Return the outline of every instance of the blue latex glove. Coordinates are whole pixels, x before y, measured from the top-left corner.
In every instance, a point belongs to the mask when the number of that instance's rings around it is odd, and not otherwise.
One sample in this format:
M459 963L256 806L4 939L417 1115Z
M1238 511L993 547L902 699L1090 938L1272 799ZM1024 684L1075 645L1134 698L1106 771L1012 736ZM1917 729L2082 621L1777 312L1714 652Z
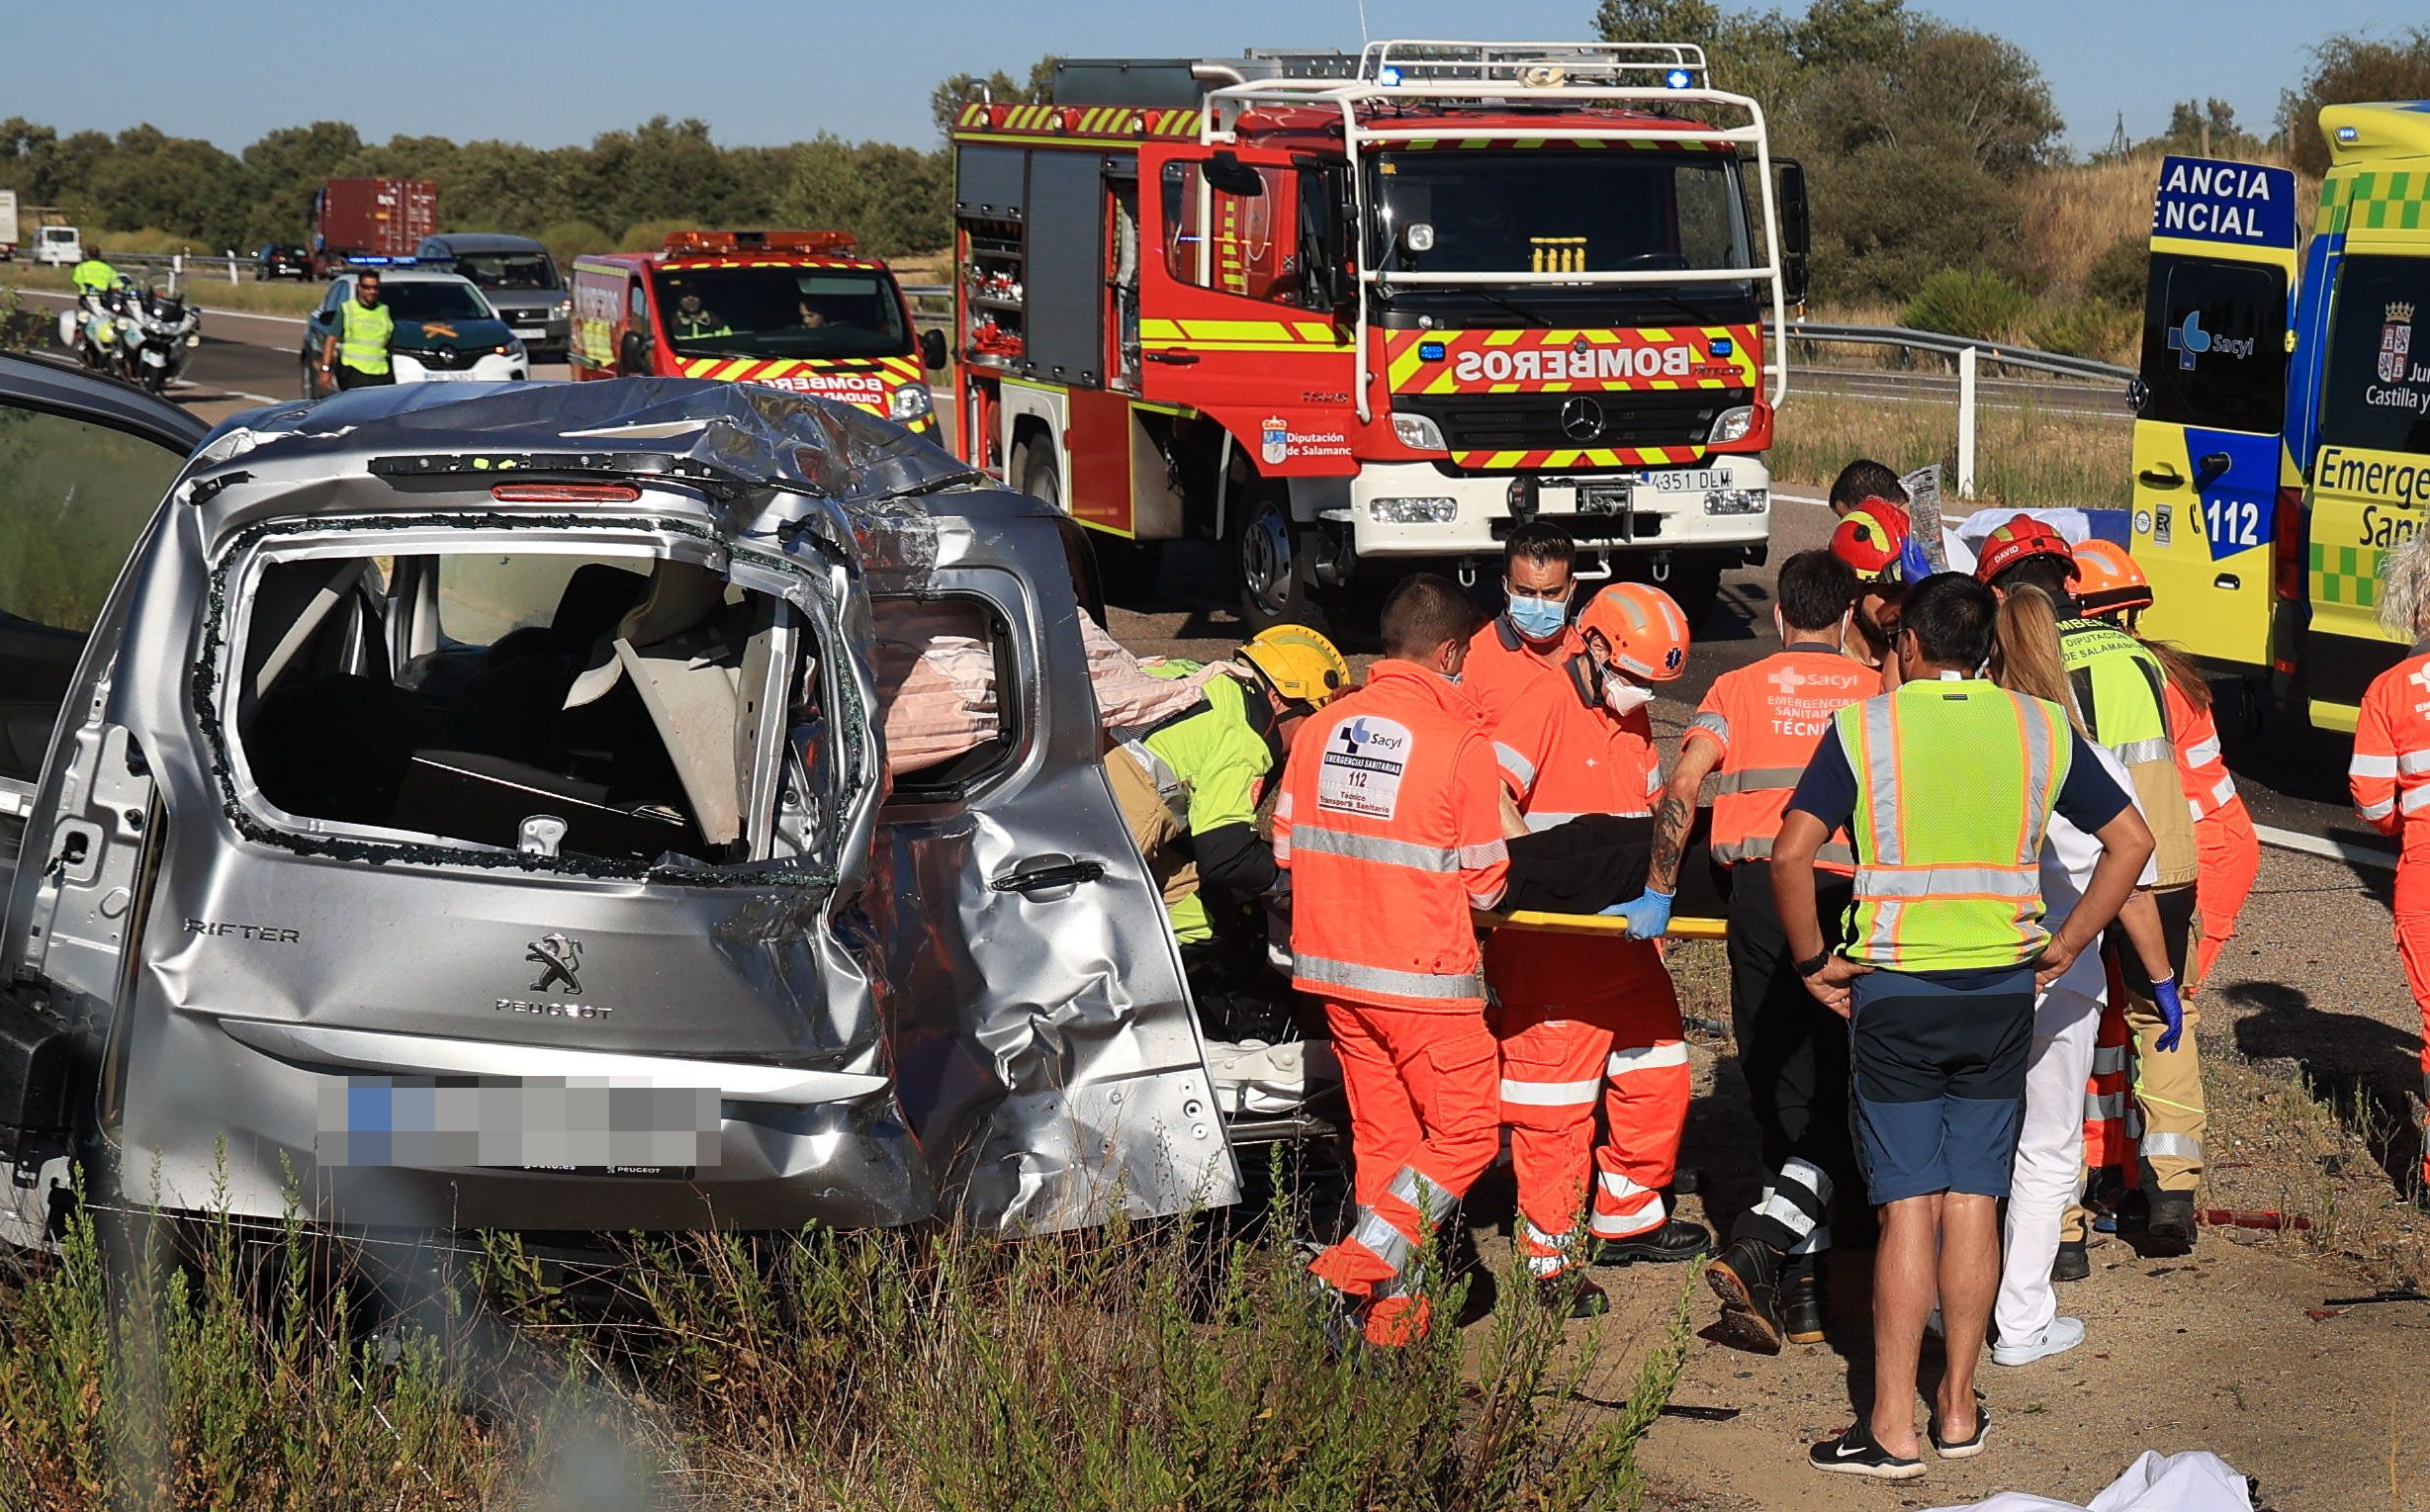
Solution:
M1912 586L1933 573L1931 562L1918 538L1911 533L1902 543L1899 559L1902 582Z
M2154 1050L2168 1053L2177 1048L2183 1033L2183 1007L2178 985L2173 978L2155 980L2152 984L2153 999L2167 1026L2154 1042Z
M1611 906L1600 911L1603 916L1621 918L1627 921L1632 938L1659 938L1665 933L1671 918L1675 892L1666 893L1649 889L1633 901Z

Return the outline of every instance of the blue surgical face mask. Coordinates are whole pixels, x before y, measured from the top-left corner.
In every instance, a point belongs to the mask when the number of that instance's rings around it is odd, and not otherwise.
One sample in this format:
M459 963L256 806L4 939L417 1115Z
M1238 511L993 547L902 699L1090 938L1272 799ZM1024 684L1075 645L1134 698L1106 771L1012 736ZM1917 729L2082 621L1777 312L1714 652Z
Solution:
M1550 600L1530 597L1510 596L1506 612L1514 628L1524 638L1535 641L1548 641L1557 637L1566 621L1568 609L1566 600Z

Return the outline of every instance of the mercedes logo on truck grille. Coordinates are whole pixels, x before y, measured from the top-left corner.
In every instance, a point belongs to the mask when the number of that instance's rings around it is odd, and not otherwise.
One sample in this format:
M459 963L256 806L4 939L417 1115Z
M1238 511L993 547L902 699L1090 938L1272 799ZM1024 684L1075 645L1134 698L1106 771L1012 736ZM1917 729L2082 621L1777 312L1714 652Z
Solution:
M1601 437L1606 423L1604 410L1598 401L1585 396L1574 396L1564 403L1560 412L1562 431L1572 440L1583 443Z

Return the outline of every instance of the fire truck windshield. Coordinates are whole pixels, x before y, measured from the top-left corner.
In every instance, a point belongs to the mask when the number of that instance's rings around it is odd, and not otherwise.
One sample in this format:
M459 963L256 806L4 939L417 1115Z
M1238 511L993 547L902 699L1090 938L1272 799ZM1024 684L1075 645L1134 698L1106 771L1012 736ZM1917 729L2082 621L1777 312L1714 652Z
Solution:
M795 265L691 267L677 266L652 269L663 322L676 353L688 356L727 354L780 358L850 358L909 355L915 348L894 284L883 271Z
M1701 153L1461 148L1381 154L1370 169L1371 241L1368 264L1386 273L1585 273L1745 268L1753 263L1737 161L1728 155ZM1712 321L1753 318L1755 292L1751 281L1560 286L1534 283L1485 296L1474 287L1392 285L1391 304L1399 310L1506 320L1512 305L1559 310L1565 321L1581 317L1581 307L1675 319L1682 311Z

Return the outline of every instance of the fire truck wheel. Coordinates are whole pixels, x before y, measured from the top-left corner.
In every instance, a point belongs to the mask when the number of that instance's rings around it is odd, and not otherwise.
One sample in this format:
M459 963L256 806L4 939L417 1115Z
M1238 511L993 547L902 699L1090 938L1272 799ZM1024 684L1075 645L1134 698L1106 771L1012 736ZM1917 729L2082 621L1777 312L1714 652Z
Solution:
M1287 494L1279 486L1254 487L1228 521L1223 550L1225 565L1239 590L1241 613L1252 633L1280 624L1293 623L1320 630L1326 627L1325 612L1316 599L1312 576L1313 530L1292 520Z

